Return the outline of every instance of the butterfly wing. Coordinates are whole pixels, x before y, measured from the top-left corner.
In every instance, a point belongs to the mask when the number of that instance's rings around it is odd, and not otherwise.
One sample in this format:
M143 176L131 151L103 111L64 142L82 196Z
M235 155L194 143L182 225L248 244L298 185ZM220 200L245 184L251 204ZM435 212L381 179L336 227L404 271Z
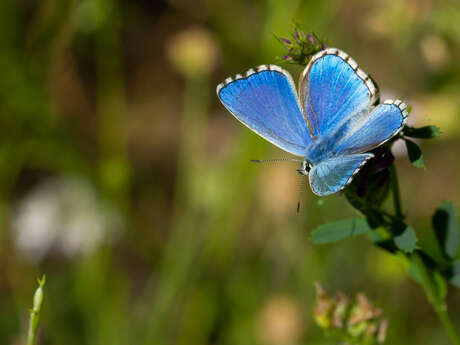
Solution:
M270 142L284 150L298 156L304 156L306 147L310 139L306 124L302 114L298 98L292 78L288 72L275 65L263 65L254 70L249 70L245 76L238 75L234 78L227 78L224 83L217 85L217 95L223 104L235 117L252 130Z
M378 101L378 91L368 75L362 71L354 60L342 51L335 48L329 48L314 55L305 69L299 82L299 91L305 117L312 135L323 136L334 131L342 122L348 118L364 111Z
M368 160L373 157L373 154L367 153L369 154L358 154L327 159L316 165L309 171L309 180L312 191L319 196L324 196L338 192L347 186L351 181L353 177L366 162Z
M334 153L337 155L352 154L366 152L382 144L390 139L400 131L404 126L408 117L407 107L401 100L388 100L374 108L370 114L363 117L361 121L356 121L346 128L343 135L335 144Z

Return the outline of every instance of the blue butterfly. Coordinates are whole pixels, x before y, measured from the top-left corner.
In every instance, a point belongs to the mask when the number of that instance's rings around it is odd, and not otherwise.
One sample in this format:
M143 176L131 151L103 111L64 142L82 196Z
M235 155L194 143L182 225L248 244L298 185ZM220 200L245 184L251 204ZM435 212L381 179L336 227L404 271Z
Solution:
M315 195L324 196L338 192L347 186L358 171L374 155L367 152L392 138L404 127L408 114L406 105L400 100L388 100L379 105L379 91L368 75L361 70L353 59L341 50L333 48L328 48L314 55L300 77L298 94L291 76L288 72L276 65L264 65L248 70L244 76L240 74L226 80L217 86L217 95L225 107L240 121L256 133L280 148L292 154L302 157L300 173L309 177L310 186Z

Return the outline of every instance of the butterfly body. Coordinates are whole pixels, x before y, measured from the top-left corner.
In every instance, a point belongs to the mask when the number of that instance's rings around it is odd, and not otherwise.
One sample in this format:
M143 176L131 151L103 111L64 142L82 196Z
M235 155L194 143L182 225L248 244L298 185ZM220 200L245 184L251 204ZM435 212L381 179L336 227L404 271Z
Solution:
M246 74L228 78L217 87L217 94L224 105L237 119L264 138L287 152L303 158L301 167L298 172L309 177L310 185L313 192L321 196L335 193L345 188L359 170L373 155L366 152L384 143L398 133L404 125L407 117L406 105L400 101L386 101L382 104L378 104L379 94L372 81L346 53L334 48L330 48L320 52L313 57L301 75L297 92L291 76L288 72L275 65L265 65L249 70Z

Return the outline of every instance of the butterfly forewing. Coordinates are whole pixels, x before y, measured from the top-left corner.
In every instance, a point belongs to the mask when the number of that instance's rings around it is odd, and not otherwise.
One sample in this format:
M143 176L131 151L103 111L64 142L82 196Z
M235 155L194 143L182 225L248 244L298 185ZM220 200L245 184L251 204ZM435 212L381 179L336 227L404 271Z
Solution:
M286 151L298 156L304 156L305 148L310 140L306 124L302 115L294 84L289 73L277 66L269 65L264 65L255 70L248 71L245 76L239 76L235 78L230 78L218 86L217 91L218 96L226 108L239 120L255 132L270 142Z
M310 124L315 136L331 135L343 121L364 111L375 103L378 98L378 90L368 76L358 66L356 62L345 53L335 48L329 48L313 56L310 62L304 71L299 82L299 92L305 118Z

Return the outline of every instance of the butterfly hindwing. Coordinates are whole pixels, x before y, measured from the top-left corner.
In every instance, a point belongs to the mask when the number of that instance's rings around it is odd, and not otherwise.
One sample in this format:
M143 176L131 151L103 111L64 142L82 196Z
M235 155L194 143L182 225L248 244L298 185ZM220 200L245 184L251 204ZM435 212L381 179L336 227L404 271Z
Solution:
M354 60L345 53L335 48L329 48L314 55L303 73L299 83L299 91L305 117L309 124L314 135L323 136L334 131L339 124L349 117L364 111L378 100L378 91L368 75L362 71Z
M333 150L335 155L351 154L365 152L370 150L384 143L398 133L404 126L408 117L407 107L401 100L388 100L373 109L369 115L365 115L362 120L352 125L345 131L340 139L336 141L335 146Z
M262 137L284 150L298 156L304 156L306 146L310 140L306 124L301 111L300 105L293 81L289 73L277 66L271 65L259 66L256 70L249 70L245 76L238 75L234 78L229 78L217 87L217 94L224 106L239 120Z
M366 162L368 160L373 157L373 154L368 153L366 154L358 154L338 157L327 159L314 166L309 173L309 180L312 191L319 196L324 196L338 192L347 186L351 182L352 178Z

